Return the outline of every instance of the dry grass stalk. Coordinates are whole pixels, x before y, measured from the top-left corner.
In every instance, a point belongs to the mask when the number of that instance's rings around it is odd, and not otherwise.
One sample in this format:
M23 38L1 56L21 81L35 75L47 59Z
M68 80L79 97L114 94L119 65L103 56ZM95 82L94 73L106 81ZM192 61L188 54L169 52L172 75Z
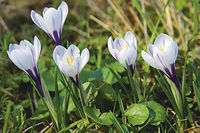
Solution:
M143 20L143 27L145 28L143 28L145 39L146 44L147 43L149 39L149 37L147 31L147 25L145 20ZM142 10L144 13L145 15L145 9L144 0L141 0L141 6Z
M115 4L111 1L113 0L107 0L110 5L115 11L117 16L118 16L125 26L125 29L132 31L133 31L131 27L131 25L129 21L127 21L127 20L123 12L123 11L120 6L117 6L116 8Z

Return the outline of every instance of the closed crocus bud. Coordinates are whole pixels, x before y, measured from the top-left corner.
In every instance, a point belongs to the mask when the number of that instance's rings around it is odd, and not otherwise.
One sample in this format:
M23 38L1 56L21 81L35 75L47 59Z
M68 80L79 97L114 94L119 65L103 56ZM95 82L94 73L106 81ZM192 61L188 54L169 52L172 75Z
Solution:
M27 73L35 82L41 90L43 93L42 88L42 86L40 76L37 65L40 53L41 47L39 39L35 36L34 39L34 45L32 45L29 41L25 40L21 41L19 45L17 44L10 44L9 47L9 51L8 49L7 53L12 62L19 68Z
M126 69L127 69L127 67L126 62L127 62L129 66L132 73L133 75L135 63L137 55L137 42L136 38L132 32L128 31L128 33L127 31L123 40L121 37L117 37L113 42L113 40L111 36L108 40L108 48L112 56Z
M166 76L174 82L178 90L180 90L179 84L176 77L175 68L175 63L178 53L178 48L177 44L172 38L167 35L162 33L156 39L154 43L154 45L150 44L147 47L149 53L146 53L146 52L142 50L142 56L145 61L151 66L162 71Z
M66 76L70 78L78 87L78 78L79 74L83 68L87 63L89 59L89 52L87 48L84 49L81 54L79 48L72 44L73 45L70 45L68 49L60 45L61 46L56 46L53 53L53 58L55 62L59 68L62 73Z
M33 10L31 12L31 17L34 23L47 33L53 40L56 45L61 45L61 35L63 26L68 13L68 7L67 5L63 0L60 5L57 9L50 7L52 8L44 8L43 12L43 16L40 15Z

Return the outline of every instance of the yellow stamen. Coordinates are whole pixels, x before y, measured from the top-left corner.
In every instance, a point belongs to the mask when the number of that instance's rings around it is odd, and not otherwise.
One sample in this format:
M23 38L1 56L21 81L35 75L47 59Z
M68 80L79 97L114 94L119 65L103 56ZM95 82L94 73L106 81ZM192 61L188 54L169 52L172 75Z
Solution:
M120 50L122 50L123 49L120 45Z
M72 56L70 56L71 62L75 61L74 60Z
M164 53L164 50L162 46L160 46L161 49Z
M67 62L69 66L71 65L67 56L66 60L67 58Z
M128 48L128 45L126 43L126 48Z

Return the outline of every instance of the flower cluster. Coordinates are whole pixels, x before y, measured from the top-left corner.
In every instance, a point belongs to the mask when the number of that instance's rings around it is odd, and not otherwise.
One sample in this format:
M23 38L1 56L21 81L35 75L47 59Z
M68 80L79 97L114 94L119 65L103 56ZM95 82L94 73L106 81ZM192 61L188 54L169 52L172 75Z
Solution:
M177 89L180 91L180 87L178 81L176 77L175 68L175 62L178 55L178 48L177 44L172 38L167 35L162 33L156 39L154 43L154 45L150 44L147 47L149 54L142 50L142 56L145 61L151 66L162 71L169 79L175 83ZM132 73L133 75L135 63L137 55L137 41L135 36L131 33L133 32L127 31L123 40L121 37L118 37L113 41L111 36L108 40L108 48L112 56L127 70L126 61L129 66Z
M49 8L44 8L43 13L43 17L34 11L32 9L31 13L31 17L34 23L48 34L49 38L50 36L56 45L57 45L54 50L53 54L53 58L55 62L58 66L60 70L64 73L64 75L68 77L78 86L78 77L80 72L87 63L89 59L89 52L87 48L85 48L81 54L80 56L80 52L79 48L74 45L70 45L68 49L64 48L66 47L61 46L61 35L63 26L68 13L68 8L67 4L63 1L57 9L51 7ZM34 45L33 45L28 41L27 40L21 41L19 45L15 44L10 44L9 49L7 52L9 57L16 66L27 73L30 77L37 85L40 90L44 93L44 89L42 85L41 80L40 74L37 66L40 53L41 47L39 39L35 36L34 41Z
M79 74L87 63L88 63L90 54L87 48L83 49L81 53L80 50L76 45L72 44L67 48L62 45L61 36L63 28L68 12L68 6L63 0L57 9L51 7L49 8L44 8L42 16L33 10L31 12L31 17L32 21L46 33L53 41L56 45L53 52L53 59L60 71L63 79L62 82L68 91L65 92L69 93L70 97L75 105L82 118L87 119L91 117L89 116L87 118L86 107L91 104L87 97L84 93L86 92L83 86L79 80ZM51 97L47 88L46 87L38 68L38 62L40 54L41 48L40 40L35 35L33 45L27 40L22 40L19 44L10 44L7 52L8 56L15 65L26 73L40 90L42 93L45 100L43 100L46 104L50 113L51 117L54 121L57 130L65 131L65 129L62 123L67 120L62 119L65 108L59 107L65 105L60 103L60 98L57 84L55 84L55 98L57 106L54 107ZM175 101L177 107L173 106L179 117L182 119L183 113L184 115L181 93L179 83L176 76L175 67L175 62L178 55L178 45L172 38L167 35L162 33L155 40L154 44L147 45L148 53L142 50L141 54L143 59L151 66L161 71L169 78L168 82L171 86L171 91L164 91L169 99L172 98L174 99L169 101L172 103ZM110 36L107 43L108 49L111 54L128 72L128 78L132 92L132 97L126 89L126 85L119 81L120 84L124 89L128 98L133 99L134 103L145 101L141 97L140 88L135 86L134 85L133 76L136 63L137 55L137 43L136 36L131 32L129 31L125 33L124 38L118 37L113 40ZM74 83L78 90L74 90L74 87L71 87L71 84L65 85L69 82L65 78L67 77ZM123 124L126 123L126 114L122 114L123 120ZM110 69L115 77L119 79L117 74L111 69ZM78 92L80 99L76 97L79 97L74 93ZM64 101L66 102L67 96ZM127 113L129 111L123 111ZM149 117L149 111L147 117ZM119 98L121 99L119 94ZM57 82L57 75L56 80Z
M34 23L48 34L52 39L57 46L55 48L53 52L53 58L56 64L60 70L64 75L68 77L79 87L78 80L79 74L83 68L87 63L89 59L89 52L87 48L84 49L81 54L79 48L72 44L67 49L61 45L61 35L63 26L68 13L68 8L67 4L63 1L57 9L53 8L44 8L43 13L43 17L34 11L31 11L31 17ZM151 44L147 45L148 53L142 50L142 56L145 61L151 66L162 71L169 79L175 83L177 89L180 89L178 81L176 77L175 70L175 63L178 53L178 47L176 42L172 38L165 34L161 34L155 39L154 45ZM15 44L10 44L9 49L7 52L9 57L15 65L28 74L35 82L41 90L43 90L40 76L39 71L37 65L41 48L39 39L35 36L33 46L28 40L21 41L19 45ZM135 35L129 31L125 34L124 38L118 37L113 41L112 36L108 40L108 48L112 56L127 70L127 63L133 75L137 56L137 41Z

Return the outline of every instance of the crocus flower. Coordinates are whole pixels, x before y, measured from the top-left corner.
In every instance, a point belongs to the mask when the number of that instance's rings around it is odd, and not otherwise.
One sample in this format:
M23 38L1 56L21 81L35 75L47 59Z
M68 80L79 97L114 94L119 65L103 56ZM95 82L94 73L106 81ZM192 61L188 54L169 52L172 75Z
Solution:
M35 82L41 90L42 92L42 86L40 76L38 69L37 64L38 61L41 48L40 42L38 38L35 35L34 40L34 45L32 45L29 41L25 40L21 41L19 45L17 44L10 44L9 47L9 51L8 49L7 53L12 62L19 68L27 73Z
M43 12L43 16L40 15L33 10L31 12L31 17L34 23L47 33L49 37L51 37L56 45L60 45L61 43L61 35L63 26L68 13L68 7L67 5L63 0L58 8L59 9L51 8L53 7L48 8L44 8Z
M154 45L150 44L147 46L149 54L142 50L142 56L145 61L151 66L162 71L166 76L174 82L178 90L180 90L179 84L176 77L175 68L175 63L178 53L178 48L177 44L172 38L167 35L162 33L156 39L154 43Z
M132 32L128 31L128 33L127 31L123 40L121 37L117 37L113 42L113 40L111 36L108 40L108 48L112 56L126 69L127 69L126 62L127 62L129 66L132 73L133 75L135 63L137 55L137 42L136 38Z
M61 72L63 72L65 76L69 77L72 81L73 82L78 86L78 78L79 74L83 68L87 63L89 59L89 52L87 48L84 49L81 54L79 48L72 44L73 45L70 45L68 49L60 45L61 46L56 46L53 53L53 58L55 62L59 68Z

